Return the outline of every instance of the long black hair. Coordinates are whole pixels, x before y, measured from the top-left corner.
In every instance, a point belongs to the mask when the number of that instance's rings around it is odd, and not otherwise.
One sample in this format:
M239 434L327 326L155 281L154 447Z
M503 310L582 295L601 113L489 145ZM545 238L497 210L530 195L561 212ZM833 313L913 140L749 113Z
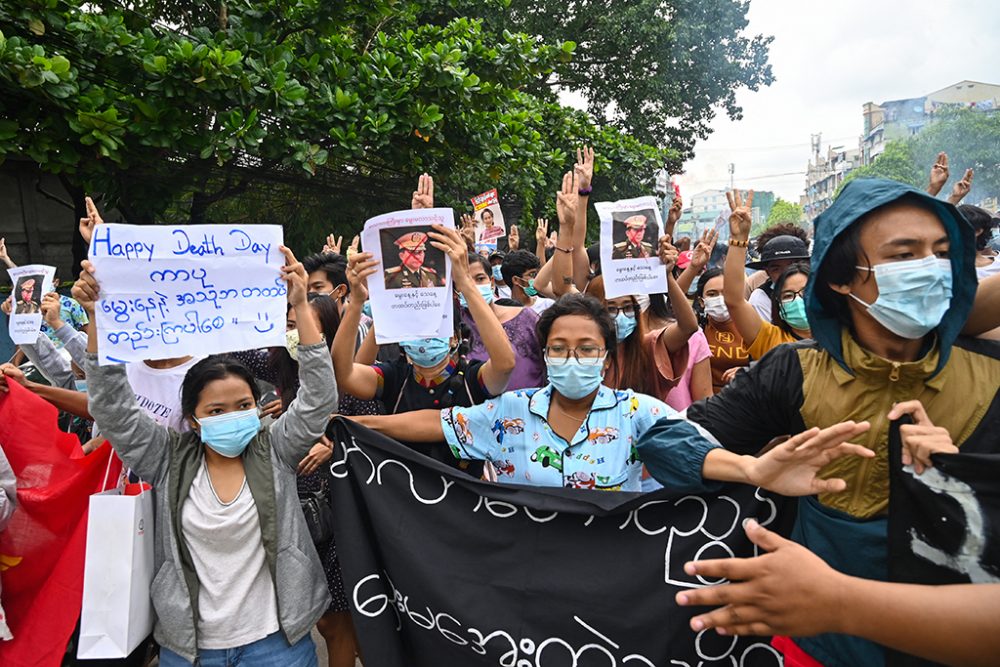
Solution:
M229 377L236 377L245 381L250 388L255 404L260 401L260 392L253 375L247 367L229 355L221 354L210 356L200 361L190 368L186 374L182 383L181 396L182 417L193 418L202 390L211 382Z
M299 386L298 375L299 366L297 361L293 360L286 347L273 347L268 350L268 365L274 373L283 408L286 410L295 397ZM308 296L310 306L318 319L328 350L332 345L333 341L340 323L340 316L335 300L326 294L313 293Z

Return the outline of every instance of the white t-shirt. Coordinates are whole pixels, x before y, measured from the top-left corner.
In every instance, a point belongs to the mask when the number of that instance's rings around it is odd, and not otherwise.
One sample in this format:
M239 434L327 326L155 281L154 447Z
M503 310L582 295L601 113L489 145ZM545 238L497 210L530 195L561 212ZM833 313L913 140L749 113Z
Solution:
M278 631L279 627L275 587L267 565L258 512L252 495L245 479L237 497L227 504L218 498L203 461L193 480L189 494L181 509L182 532L188 546L200 586L198 601L199 622L197 632L199 649L226 649L246 645Z
M765 322L772 322L772 306L771 297L761 289L758 288L753 291L749 297L748 301L754 308Z
M184 377L189 369L203 358L194 356L192 359L178 366L166 369L152 368L143 362L130 363L126 364L126 371L129 383L135 394L139 407L147 412L158 424L172 429L179 433L190 431L189 424L182 418L181 401L181 389Z
M503 284L497 283L496 288L498 298L504 298L508 299L512 298L511 288Z
M981 280L1000 272L1000 256L994 258L991 264L983 266L977 266L976 269L978 279Z
M533 304L529 307L538 314L541 315L543 311L551 306L556 302L553 299L539 296L535 300Z

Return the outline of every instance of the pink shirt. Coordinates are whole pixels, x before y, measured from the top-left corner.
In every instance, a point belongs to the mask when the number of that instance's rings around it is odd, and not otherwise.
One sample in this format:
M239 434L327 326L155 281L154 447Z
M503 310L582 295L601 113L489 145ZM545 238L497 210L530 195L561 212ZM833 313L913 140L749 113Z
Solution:
M693 403L690 388L692 372L695 365L703 360L711 358L712 354L706 337L700 328L688 339L688 362L685 370L678 384L669 391L665 399L666 404L675 410L682 411L686 409Z

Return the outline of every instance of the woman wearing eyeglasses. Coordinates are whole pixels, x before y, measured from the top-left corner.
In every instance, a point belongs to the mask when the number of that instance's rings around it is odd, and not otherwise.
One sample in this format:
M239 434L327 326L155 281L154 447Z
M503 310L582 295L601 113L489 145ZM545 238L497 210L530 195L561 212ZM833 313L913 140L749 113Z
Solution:
M682 461L691 455L704 457L720 444L658 399L634 391L612 389L602 383L618 344L613 320L603 303L584 294L565 295L539 317L538 336L544 348L549 384L542 388L509 391L480 405L353 419L391 437L417 442L447 442L455 458L488 461L496 471L499 483L601 490L640 491L642 464L667 488L681 488ZM800 434L760 456L740 463L744 481L787 495L814 493L816 471L835 457L858 453L850 446L839 446L855 432L839 427ZM656 432L669 437L645 438L652 446L636 447L637 440L655 425ZM709 475L730 473L720 470L705 471Z
M787 267L776 281L771 297L772 303L772 323L764 321L754 307L746 300L744 287L746 256L752 219L751 208L754 194L751 190L745 204L738 190L727 194L732 212L730 218L730 239L724 268L723 297L732 321L744 342L749 342L747 353L751 359L758 360L773 348L785 343L811 338L810 326L806 314L804 295L810 273L808 263L794 263Z

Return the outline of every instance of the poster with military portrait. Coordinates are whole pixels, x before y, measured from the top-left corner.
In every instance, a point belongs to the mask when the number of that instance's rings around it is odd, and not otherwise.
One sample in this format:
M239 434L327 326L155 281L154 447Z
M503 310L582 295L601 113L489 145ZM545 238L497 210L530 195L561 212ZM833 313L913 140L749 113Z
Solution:
M32 344L36 342L42 322L41 304L43 295L52 291L55 267L35 264L7 269L14 288L12 295L13 302L9 319L9 334L14 344Z
M601 224L600 250L601 268L604 279L606 296L610 298L629 295L663 293L667 291L666 273L658 257L657 250L662 228L661 217L656 198L650 197L641 197L617 202L602 202L595 205Z
M452 209L437 208L399 211L378 216L367 221L362 234L362 248L381 262L381 272L369 278L368 286L377 342L383 344L428 337L451 337L453 325L453 307L450 260L442 250L434 246L432 224L454 229L454 214Z

